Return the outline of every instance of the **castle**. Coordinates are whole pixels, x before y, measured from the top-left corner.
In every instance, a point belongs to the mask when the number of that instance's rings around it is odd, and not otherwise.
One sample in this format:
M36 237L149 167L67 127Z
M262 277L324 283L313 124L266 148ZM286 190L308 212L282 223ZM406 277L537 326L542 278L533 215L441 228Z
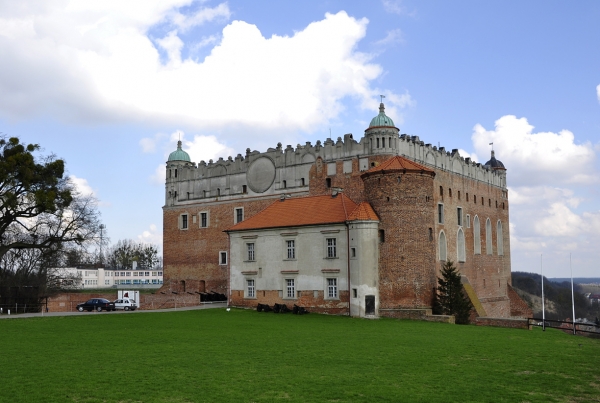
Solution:
M246 155L195 164L178 142L177 150L171 153L166 164L165 204L163 208L164 254L164 289L182 293L220 292L227 295L232 306L254 307L258 304L297 304L311 311L365 317L380 316L418 318L430 317L434 290L442 266L448 259L454 262L479 316L506 318L523 315L522 303L511 288L509 206L505 166L493 156L485 165L461 157L456 149L450 152L423 142L416 136L401 135L382 104L359 142L351 134L321 143L282 147L281 143L265 152L246 150Z

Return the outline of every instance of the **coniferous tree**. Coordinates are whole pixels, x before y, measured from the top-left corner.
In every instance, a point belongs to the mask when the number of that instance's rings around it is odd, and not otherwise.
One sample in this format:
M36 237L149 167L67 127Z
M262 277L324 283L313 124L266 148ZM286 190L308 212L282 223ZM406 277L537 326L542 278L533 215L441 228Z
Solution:
M452 261L447 261L444 265L441 273L442 277L438 279L438 283L437 292L434 296L434 301L433 312L439 314L454 315L457 324L468 324L472 305L468 297L464 294L461 282L461 277L454 265Z

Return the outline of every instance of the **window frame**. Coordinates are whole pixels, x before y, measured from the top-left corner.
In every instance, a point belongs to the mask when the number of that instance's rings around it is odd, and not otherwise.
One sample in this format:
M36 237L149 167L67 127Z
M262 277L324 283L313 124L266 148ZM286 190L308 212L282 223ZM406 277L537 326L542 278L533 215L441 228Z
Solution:
M335 300L339 299L339 285L338 278L336 277L326 277L325 282L324 299L329 300Z
M283 298L284 299L296 299L296 279L287 277L285 279L284 277L285 287L285 292Z
M256 251L255 242L247 242L246 244L245 242L246 248L246 254L247 260L245 261L252 262L256 261Z
M199 228L208 228L210 225L210 216L209 211L202 211L198 213L199 219Z
M245 279L246 285L244 291L244 298L249 299L256 299L256 279L252 278L247 278Z
M234 224L237 224L243 221L245 217L244 216L244 207L235 207L234 209L234 213L233 217L234 221ZM241 214L241 220L238 220L238 219Z
M457 222L458 226L463 226L463 211L462 207L457 207Z
M437 223L443 225L444 223L444 204L442 203L438 203L437 219Z
M227 251L219 251L219 265L223 266L228 264L228 258ZM223 262L223 255L225 258L225 262Z
M186 213L181 213L179 216L179 229L182 230L188 230L189 228L189 215L186 211Z
M295 239L285 239L284 242L284 260L296 260L296 248Z
M333 237L327 237L329 238L325 238L325 258L328 259L336 259L338 258L337 251L337 238Z

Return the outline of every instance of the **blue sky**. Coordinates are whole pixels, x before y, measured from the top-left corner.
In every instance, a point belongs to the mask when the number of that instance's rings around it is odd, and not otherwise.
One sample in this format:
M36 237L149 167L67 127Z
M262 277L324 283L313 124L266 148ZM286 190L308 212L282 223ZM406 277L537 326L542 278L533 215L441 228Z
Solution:
M492 141L498 158L507 166L510 204L512 271L539 271L542 254L545 275L568 277L570 253L576 277L600 277L600 162L600 3L596 1L483 1L429 2L383 0L378 2L322 1L318 2L157 0L88 2L51 0L43 2L0 1L0 132L32 142L66 160L69 173L82 192L91 192L99 199L102 216L112 242L127 238L162 244L162 219L164 163L180 135L194 162L244 154L247 148L263 151L281 142L285 145L319 141L349 133L360 136L377 111L380 93L385 95L386 111L403 133L418 136L426 142L458 150L482 163L488 160Z

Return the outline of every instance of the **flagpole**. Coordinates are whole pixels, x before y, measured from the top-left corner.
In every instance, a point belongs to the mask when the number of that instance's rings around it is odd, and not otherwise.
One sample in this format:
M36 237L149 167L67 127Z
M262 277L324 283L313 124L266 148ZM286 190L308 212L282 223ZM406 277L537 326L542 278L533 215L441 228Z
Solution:
M573 276L571 260L571 252L570 255L570 260L571 278L572 298L572 302L573 328L573 332L574 336L576 333L575 318L575 314L574 295Z
M542 304L542 326L544 332L545 330L545 313L544 292L544 287L543 266L543 254L541 254L540 257L541 280Z

